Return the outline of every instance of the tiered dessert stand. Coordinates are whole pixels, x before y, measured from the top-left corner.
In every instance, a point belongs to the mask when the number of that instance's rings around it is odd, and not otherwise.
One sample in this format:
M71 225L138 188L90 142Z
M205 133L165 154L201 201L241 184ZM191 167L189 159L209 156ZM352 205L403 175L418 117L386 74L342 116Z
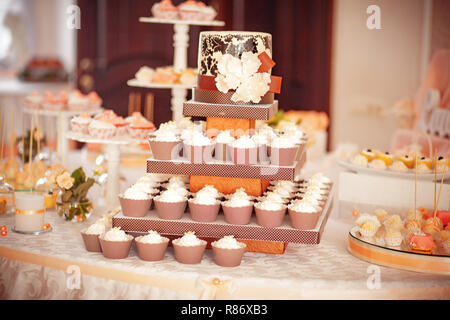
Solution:
M189 44L189 29L190 25L203 26L214 26L218 27L226 25L223 21L196 21L172 19L160 19L152 17L140 17L139 21L145 23L173 24L174 30L173 42L174 52L174 59L173 66L175 70L183 70L187 68L187 51ZM183 108L183 104L186 100L188 89L192 88L192 85L176 84L144 83L141 82L135 79L132 79L127 82L128 86L136 87L160 89L171 89L171 100L173 120L179 120L182 116Z
M86 143L106 144L106 152L105 150L108 166L108 176L106 185L107 189L106 201L108 210L114 209L119 205L118 196L120 189L119 180L120 176L119 171L121 150L120 145L126 145L148 143L144 140L135 139L128 137L120 137L108 139L101 139L68 131L66 138L76 141Z
M57 120L57 154L60 160L62 165L66 167L67 165L68 146L68 142L66 137L66 133L69 132L69 122L72 117L80 114L85 112L91 115L94 115L103 111L103 109L101 108L83 111L61 110L32 109L25 107L24 112L28 114L40 116L56 118Z
M223 236L233 234L237 239L246 240L268 241L282 243L292 242L297 243L316 244L320 242L320 238L330 212L333 195L332 189L315 229L303 230L293 228L289 222L289 218L287 214L281 227L275 228L266 228L257 224L254 216L248 225L235 225L226 223L221 213L215 222L198 222L193 220L186 214L180 220L165 220L158 218L155 210L151 210L145 217L141 218L124 216L121 212L113 217L113 227L118 227L127 232L137 235L145 234L150 230L155 230L168 236L180 236L189 231L195 231L199 237L208 238L212 241ZM297 155L296 161L290 166L279 166L271 164L239 165L229 162L215 160L204 163L193 163L186 159L168 160L158 160L153 158L147 159L147 173L153 173L243 178L248 178L272 180L288 180L293 181L299 174L306 161L306 152L303 147L303 152ZM252 119L268 120L278 108L278 102L274 101L271 105L226 105L225 116L235 118L243 118L245 114L258 114ZM184 103L184 116L224 116L223 114L212 114L212 111L201 108L192 108L194 102L190 101Z

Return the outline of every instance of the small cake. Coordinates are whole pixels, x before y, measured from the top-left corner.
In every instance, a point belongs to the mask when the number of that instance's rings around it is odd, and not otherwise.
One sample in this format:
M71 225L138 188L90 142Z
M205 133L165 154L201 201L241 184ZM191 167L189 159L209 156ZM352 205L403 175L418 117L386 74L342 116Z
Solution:
M178 262L186 264L195 264L200 263L204 252L206 248L207 242L198 238L195 234L195 232L186 232L183 237L176 239L172 241L175 253L175 257Z
M385 170L387 168L385 162L383 160L379 159L373 159L368 165L369 169L370 168L381 170Z
M218 240L211 243L211 248L212 246L214 260L217 265L225 267L235 267L240 265L243 255L246 250L246 244L238 241L232 236L225 236Z
M437 218L431 217L424 222L422 230L426 233L430 234L433 236L437 233L443 230L443 224L441 220L437 217L435 217Z
M193 199L188 200L189 209L191 216L194 221L205 222L211 222L215 221L219 212L220 208L220 202L214 194L210 193L203 191L205 192L198 192Z
M268 154L269 139L268 135L261 132L258 132L251 137L252 139L255 143L257 147L257 161L261 163L269 161Z
M153 136L149 140L150 147L152 152L153 158L160 160L165 160L178 159L182 146L180 138L176 135L173 131L165 130L160 131L160 129L153 133Z
M399 247L401 244L403 240L403 238L401 232L393 230L388 230L385 235L384 240L385 240L385 244L389 247Z
M71 124L72 131L79 134L88 135L89 133L89 126L92 121L92 119L90 115L86 113L84 113L79 116L73 117L70 122Z
M409 242L410 247L411 245L411 250L415 252L427 254L431 254L434 248L435 250L436 246L436 245L431 235L419 231L419 232L415 233L410 237Z
M287 136L281 136L275 138L270 141L270 160L272 165L287 166L293 165L297 155L298 150L298 146L294 140Z
M25 103L27 107L28 108L33 109L37 109L41 108L41 105L44 100L44 98L41 94L37 92L33 92L31 95L27 95L25 98Z
M446 157L440 156L439 156L435 165L436 167L436 171L439 173L447 172L449 169L450 163L450 159Z
M417 160L417 166L422 166L420 165L424 166L423 165L427 167L427 168L431 170L432 168L432 159L423 156L422 158L421 156L421 158Z
M158 67L155 72L152 79L155 83L169 84L173 84L177 82L178 78L178 74L175 72L174 68L170 66L165 66L167 67Z
M153 76L155 72L155 70L149 67L145 66L143 66L136 72L135 76L136 80L137 80L143 83L151 83L153 79Z
M245 225L249 223L250 221L253 209L253 203L247 198L241 194L243 191L239 189L231 196L229 200L222 202L222 206L225 218L225 221L231 224Z
M286 210L286 205L278 202L273 202L265 199L259 202L254 205L256 218L258 224L264 227L273 228L281 226L283 222L285 216Z
M410 169L414 168L415 161L414 157L412 157L408 155L405 155L401 157L400 156L399 160L404 163L406 167Z
M187 202L187 197L180 195L177 191L173 190L167 190L162 192L159 196L154 197L154 202L158 217L162 219L169 220L176 220L181 218L186 208Z
M398 161L394 161L390 168L392 171L401 172L408 172L408 168L405 164L404 162L397 160Z
M78 89L76 91L69 95L67 105L69 110L80 111L89 109L89 98L81 93Z
M375 159L377 152L371 149L365 149L361 151L360 155L364 156L368 161L369 162Z
M115 116L111 118L113 119L106 120L112 123L116 128L116 136L121 137L121 136L125 136L128 132L128 128L129 124L126 122L124 118L116 115Z
M160 235L157 231L149 230L147 235L136 237L135 240L139 258L145 261L159 261L163 259L166 250L169 242L169 239Z
M393 156L388 152L378 152L375 157L377 157L375 158L381 160L386 164L384 165L388 166L392 165L393 161Z
M321 208L306 203L301 200L295 200L288 205L288 211L290 218L291 223L294 228L299 229L306 229L306 230L315 228L318 220L322 211Z
M122 210L124 216L135 217L144 217L150 209L152 203L152 199L150 195L136 187L132 186L125 191L123 195L119 195L119 199Z
M359 226L359 231L362 237L365 238L369 238L374 237L381 225L377 217L372 215L366 214L362 214L356 221L355 223Z
M240 165L252 165L257 163L257 146L255 142L247 135L241 135L239 138L234 140L229 146L229 150L231 151L232 157L234 163Z
M113 138L116 134L116 127L111 123L97 120L93 119L89 124L88 129L89 136L90 135L95 138L104 139L108 139Z
M389 217L389 215L387 211L383 209L375 209L373 213L378 219L380 223L383 223L385 219Z
M196 69L191 68L187 68L187 69L180 71L179 76L179 81L181 84L188 85L195 87L197 83L197 73Z
M259 202L263 201L267 201L281 204L285 204L289 202L289 199L281 196L280 194L271 191L264 193L265 194L261 197L256 198Z
M135 139L140 139L142 140L148 138L149 134L153 131L155 130L155 128L154 124L150 121L148 121L145 117L141 116L136 118L128 125L127 129L130 136Z
M159 187L159 183L153 181L149 181L139 180L132 186L132 189L137 190L141 192L143 192L152 197L153 196L157 195L160 191Z
M114 259L122 259L127 257L132 244L133 236L126 234L122 229L121 231L119 226L111 229L107 232L103 234L99 237L103 255L107 258Z
M182 20L191 20L195 21L196 20L200 21L203 20L203 11L202 9L206 6L203 2L199 1L192 0L188 0L178 5L178 7L179 15Z
M198 191L197 190L196 196L203 194L205 194L215 198L215 199L219 199L223 197L223 193L222 195L214 186L210 185L205 185L203 188Z
M219 133L215 139L215 158L218 160L224 161L228 161L232 160L232 156L228 151L227 145L232 144L235 139L231 134L231 130L225 130L220 132Z
M161 2L157 3L156 3L152 6L151 11L153 15L155 18L164 19L178 19L178 8L173 5L171 0L162 0Z
M204 163L211 162L215 144L215 143L201 132L193 131L191 136L188 139L183 141L184 147L183 152L187 160L193 163Z
M404 225L402 220L400 216L398 215L392 215L385 219L384 223L383 223L386 229L386 230L397 231L401 231L404 229Z
M67 105L67 101L68 99L67 94L63 91L61 92L60 92L58 96L54 96L51 92L46 92L44 95L44 99L41 104L42 108L47 110L58 111L65 109Z
M364 156L360 154L357 155L351 159L351 163L355 165L363 167L367 167L368 166L368 162L367 157Z
M106 228L105 221L104 219L100 219L97 221L88 227L88 228L81 230L81 234L85 245L86 250L90 252L102 252L100 243L99 236L105 233Z
M201 12L202 20L207 21L213 21L215 18L217 14L216 10L211 6L205 6L201 8Z

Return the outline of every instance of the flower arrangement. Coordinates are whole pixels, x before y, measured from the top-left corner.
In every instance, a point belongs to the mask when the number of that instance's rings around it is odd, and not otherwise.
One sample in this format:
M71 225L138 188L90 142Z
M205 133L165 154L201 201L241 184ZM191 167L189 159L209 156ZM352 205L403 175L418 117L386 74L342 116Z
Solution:
M99 171L94 171L94 176L87 178L84 170L80 167L71 173L61 168L55 168L55 171L51 173L50 182L54 182L56 186L60 191L60 202L57 203L57 209L58 215L63 216L67 220L77 219L75 221L84 221L90 214L93 207L91 201L86 197L89 190L96 182L95 176L99 174Z

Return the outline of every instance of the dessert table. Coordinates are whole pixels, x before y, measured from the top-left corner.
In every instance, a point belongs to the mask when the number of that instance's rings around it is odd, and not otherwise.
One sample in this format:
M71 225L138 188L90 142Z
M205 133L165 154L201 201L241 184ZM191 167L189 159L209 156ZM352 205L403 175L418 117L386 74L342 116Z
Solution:
M0 225L7 225L8 235L0 238L0 299L236 299L450 299L450 277L399 270L370 264L354 257L347 250L347 235L352 225L338 217L336 200L320 243L316 245L289 244L284 254L276 255L249 252L245 253L241 265L234 268L223 268L214 263L211 249L207 249L199 265L186 265L176 262L172 246L168 248L163 261L149 262L139 260L134 243L128 258L121 260L105 259L101 253L92 253L85 250L80 231L102 216L102 210L98 207L87 222L77 223L65 221L52 210L47 211L45 220L53 226L53 231L39 236L23 235L12 232L15 217L11 214L0 217ZM129 183L145 173L143 169L121 167L121 174L125 172ZM83 157L83 152L76 151L68 157L76 165L90 166ZM311 162L304 170L313 169L318 164ZM333 178L338 174L331 172L329 176Z

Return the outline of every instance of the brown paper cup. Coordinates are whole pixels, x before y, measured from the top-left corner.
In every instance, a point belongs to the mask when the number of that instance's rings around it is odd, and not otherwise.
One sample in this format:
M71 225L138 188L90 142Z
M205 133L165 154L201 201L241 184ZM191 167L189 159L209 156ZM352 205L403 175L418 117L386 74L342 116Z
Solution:
M167 220L176 220L181 219L182 216L186 208L187 203L187 199L181 202L164 202L154 199L154 204L159 218Z
M154 159L163 160L169 160L180 159L180 152L182 144L178 141L174 142L156 141L150 139L149 142L152 154Z
M271 147L271 152L270 159L271 165L285 166L289 166L293 165L293 164L296 159L296 157L298 149L297 147L291 148L283 148Z
M234 207L222 206L224 214L225 220L227 223L239 225L245 225L249 223L250 222L253 209L253 205L249 206L241 207Z
M201 163L206 163L211 162L213 158L212 156L214 149L214 144L213 144L206 146L196 146L185 144L184 143L183 152L184 156L186 160L196 164Z
M194 221L203 222L214 222L217 218L220 207L220 203L218 201L217 204L212 205L196 204L191 199L188 203L191 216Z
M221 143L216 143L215 148L215 159L221 161L230 161L232 157L231 156L229 153L228 147L227 144Z
M85 229L81 231L81 233L85 246L86 250L90 252L102 252L102 251L98 234L87 234L85 233L86 229Z
M132 239L125 241L109 241L105 240L100 237L99 239L104 257L111 259L123 259L127 257L129 253L133 239Z
M120 206L121 204L123 214L124 216L135 217L144 217L150 209L151 208L152 200L151 198L146 200L141 200L127 199L120 196L119 195Z
M320 212L312 213L305 213L296 211L289 209L288 210L292 226L297 229L306 230L314 229L316 227L320 214Z
M169 242L168 240L161 243L142 243L137 239L135 240L138 253L138 255L141 260L150 261L158 261L163 259L166 250Z
M214 260L217 265L225 267L235 267L240 265L243 255L246 250L246 245L241 248L235 249L217 248L213 242L212 247Z
M238 148L232 147L233 153L233 161L235 164L242 165L253 165L257 163L257 148Z
M285 217L286 207L281 210L276 211L272 210L265 210L255 207L255 211L257 222L260 225L264 227L273 228L279 227L283 223L284 215Z
M175 256L176 260L180 263L187 264L197 264L201 262L203 254L206 248L207 242L205 241L204 240L202 245L194 246L182 246L175 244L177 243L172 242L174 248Z

